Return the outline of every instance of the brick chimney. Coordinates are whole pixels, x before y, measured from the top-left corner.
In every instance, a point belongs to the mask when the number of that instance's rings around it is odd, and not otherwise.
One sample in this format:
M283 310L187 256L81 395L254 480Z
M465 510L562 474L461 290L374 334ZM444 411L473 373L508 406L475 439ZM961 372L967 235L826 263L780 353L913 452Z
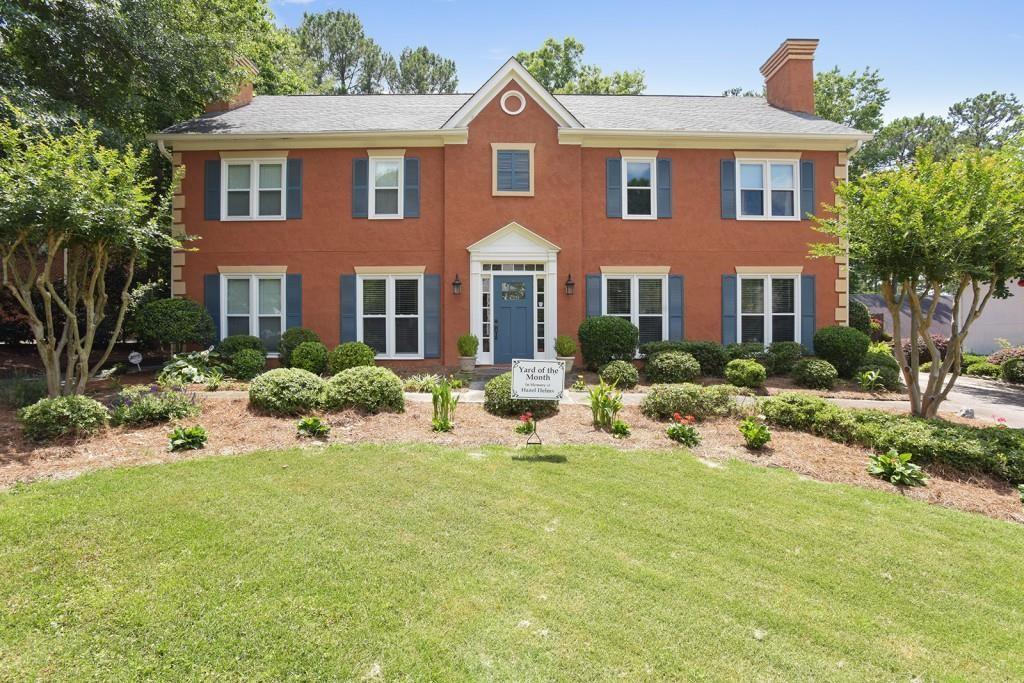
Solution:
M252 61L244 57L236 57L235 64L239 67L243 74L238 90L232 97L226 100L219 100L208 103L205 108L206 113L213 113L229 111L249 104L254 96L254 86L253 82L258 73L258 69Z
M819 39L786 39L767 61L761 66L760 70L765 79L767 102L773 106L787 110L808 113L814 113L814 100L813 83L814 79L813 58Z

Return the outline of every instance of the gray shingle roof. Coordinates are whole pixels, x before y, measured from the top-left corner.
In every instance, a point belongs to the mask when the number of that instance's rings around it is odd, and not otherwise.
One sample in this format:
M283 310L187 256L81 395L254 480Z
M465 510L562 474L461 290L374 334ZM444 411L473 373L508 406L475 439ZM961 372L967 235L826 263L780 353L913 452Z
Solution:
M250 104L231 111L211 114L169 127L162 133L221 133L250 134L438 130L472 96L468 94L445 95L257 96ZM858 135L860 131L810 115L786 111L768 105L765 99L757 97L673 96L557 95L558 100L587 128L623 130L714 133Z

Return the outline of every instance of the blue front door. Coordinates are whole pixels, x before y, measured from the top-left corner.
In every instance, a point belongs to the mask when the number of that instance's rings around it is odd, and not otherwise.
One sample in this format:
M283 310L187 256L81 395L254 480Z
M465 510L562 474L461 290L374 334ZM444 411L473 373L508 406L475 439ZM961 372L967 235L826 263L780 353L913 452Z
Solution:
M534 355L533 346L533 276L498 276L494 278L495 326L494 332L495 340L494 363L499 364L510 363L513 358L533 359Z

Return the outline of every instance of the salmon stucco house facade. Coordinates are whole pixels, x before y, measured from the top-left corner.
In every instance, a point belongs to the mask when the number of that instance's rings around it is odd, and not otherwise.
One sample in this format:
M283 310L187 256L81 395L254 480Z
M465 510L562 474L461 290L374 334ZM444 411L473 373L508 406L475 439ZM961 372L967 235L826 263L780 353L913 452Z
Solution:
M172 293L204 303L216 322L219 336L254 333L273 350L283 329L299 325L315 330L328 345L357 339L374 347L381 362L399 367L457 364L456 338L469 330L480 338L478 364L504 364L515 358L554 358L554 337L575 332L586 315L616 315L633 321L642 340L679 339L811 342L815 328L847 321L848 275L845 259L808 259L808 243L820 239L805 216L834 201L833 184L846 176L848 156L869 136L814 116L813 61L817 40L786 40L762 67L767 97L553 95L511 59L472 95L252 96L251 86L200 118L170 127L152 137L186 173L174 201L174 230L201 238L172 255Z

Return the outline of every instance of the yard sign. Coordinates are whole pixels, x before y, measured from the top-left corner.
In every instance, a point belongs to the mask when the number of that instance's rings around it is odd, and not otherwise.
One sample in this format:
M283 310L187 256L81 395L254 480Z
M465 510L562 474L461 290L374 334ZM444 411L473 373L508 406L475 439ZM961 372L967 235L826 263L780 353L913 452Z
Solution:
M511 399L522 399L559 400L563 397L565 379L565 366L563 361L552 360L512 359L512 380Z

